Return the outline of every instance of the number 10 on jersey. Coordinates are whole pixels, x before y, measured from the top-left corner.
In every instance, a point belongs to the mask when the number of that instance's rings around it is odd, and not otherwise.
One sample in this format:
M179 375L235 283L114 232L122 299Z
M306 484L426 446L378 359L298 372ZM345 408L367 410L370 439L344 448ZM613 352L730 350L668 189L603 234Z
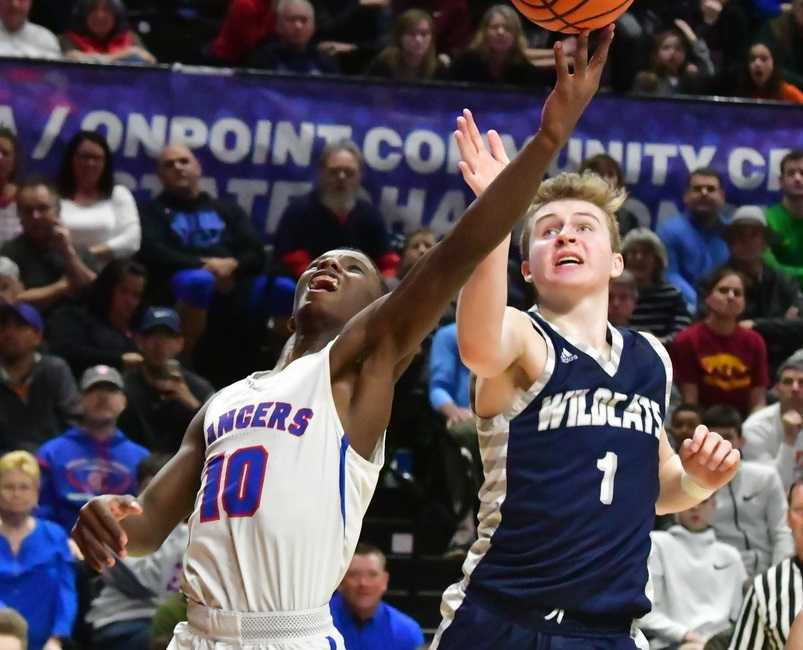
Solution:
M260 505L269 454L263 446L253 446L239 449L229 455L219 454L209 459L207 463L206 478L202 494L200 518L201 523L216 521L220 519L220 504L229 518L254 516Z

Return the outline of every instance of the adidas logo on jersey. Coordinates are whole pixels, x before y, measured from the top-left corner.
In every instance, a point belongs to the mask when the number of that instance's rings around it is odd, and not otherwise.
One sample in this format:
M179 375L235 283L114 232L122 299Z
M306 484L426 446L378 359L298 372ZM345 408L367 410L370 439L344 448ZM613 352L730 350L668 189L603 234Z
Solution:
M574 361L578 359L577 355L569 352L565 348L561 351L560 359L562 363L569 363Z

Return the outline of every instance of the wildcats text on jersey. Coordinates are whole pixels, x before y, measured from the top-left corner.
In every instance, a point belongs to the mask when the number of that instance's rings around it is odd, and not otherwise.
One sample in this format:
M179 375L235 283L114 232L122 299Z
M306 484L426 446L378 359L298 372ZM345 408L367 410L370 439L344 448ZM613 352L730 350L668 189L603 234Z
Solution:
M604 388L597 388L593 393L588 389L572 390L545 397L539 412L538 431L552 430L564 427L569 428L590 426L631 428L660 438L662 427L661 409L658 403L637 393L630 396Z
M286 402L264 402L250 403L236 409L232 409L218 416L217 421L209 424L206 430L207 445L211 445L216 440L233 431L259 427L287 432L300 438L305 432L315 414L311 408L297 408Z

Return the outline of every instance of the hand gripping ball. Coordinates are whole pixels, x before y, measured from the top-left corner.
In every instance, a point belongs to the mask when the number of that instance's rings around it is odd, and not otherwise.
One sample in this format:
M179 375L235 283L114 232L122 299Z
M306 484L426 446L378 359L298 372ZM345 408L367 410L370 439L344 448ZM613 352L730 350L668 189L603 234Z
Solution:
M566 33L575 33L594 30L604 27L612 23L629 8L634 0L511 0L514 6L528 19L547 30Z

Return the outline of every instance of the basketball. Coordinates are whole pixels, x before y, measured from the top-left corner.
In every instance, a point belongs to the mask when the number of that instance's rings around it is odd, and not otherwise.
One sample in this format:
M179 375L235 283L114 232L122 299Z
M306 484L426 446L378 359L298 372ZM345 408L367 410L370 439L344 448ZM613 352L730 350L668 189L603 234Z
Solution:
M613 22L630 7L634 0L511 0L514 6L529 20L550 31L566 33L576 33L598 29L606 26Z

